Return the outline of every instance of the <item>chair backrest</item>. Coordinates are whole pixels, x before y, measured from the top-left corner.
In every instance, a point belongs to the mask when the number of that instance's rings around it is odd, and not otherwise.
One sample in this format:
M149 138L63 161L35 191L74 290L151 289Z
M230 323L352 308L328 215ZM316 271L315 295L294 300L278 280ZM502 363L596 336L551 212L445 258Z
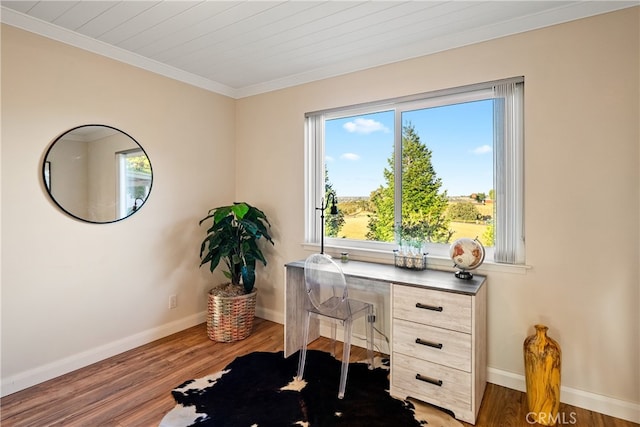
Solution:
M313 254L306 259L304 271L305 279L305 286L309 300L318 311L328 313L337 309L340 305L344 303L348 296L347 285L345 277L341 268L332 258L324 254Z

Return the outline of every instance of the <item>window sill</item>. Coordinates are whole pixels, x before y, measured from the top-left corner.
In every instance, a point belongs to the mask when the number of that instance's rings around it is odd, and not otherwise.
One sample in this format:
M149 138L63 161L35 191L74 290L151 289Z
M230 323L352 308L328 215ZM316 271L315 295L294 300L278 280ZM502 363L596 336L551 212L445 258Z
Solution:
M349 258L355 260L385 264L394 264L393 252L388 251L357 248L347 246L329 245L325 244L325 253L335 258L340 258L341 252L349 252ZM515 274L525 274L533 267L528 265L517 265L496 263L492 261L485 260L481 267L473 271L479 274L486 275L492 272ZM451 271L455 270L450 259L446 257L439 256L427 255L427 268L436 270ZM303 249L311 253L318 253L320 250L320 244L304 243L302 245Z

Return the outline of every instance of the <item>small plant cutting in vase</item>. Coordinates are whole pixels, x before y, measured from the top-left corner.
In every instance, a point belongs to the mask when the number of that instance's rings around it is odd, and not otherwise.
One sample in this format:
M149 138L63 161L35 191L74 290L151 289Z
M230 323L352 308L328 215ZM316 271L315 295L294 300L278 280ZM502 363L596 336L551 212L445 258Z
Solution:
M231 282L213 288L209 293L207 328L209 338L216 341L229 342L244 339L250 334L255 313L256 290L254 287L256 276L255 266L258 261L267 266L267 261L257 242L262 238L274 244L269 232L270 224L265 214L259 209L244 202L237 202L232 205L218 207L210 210L207 216L200 221L200 225L208 221L213 221L200 248L201 266L208 264L212 273L223 260L227 268L223 273Z

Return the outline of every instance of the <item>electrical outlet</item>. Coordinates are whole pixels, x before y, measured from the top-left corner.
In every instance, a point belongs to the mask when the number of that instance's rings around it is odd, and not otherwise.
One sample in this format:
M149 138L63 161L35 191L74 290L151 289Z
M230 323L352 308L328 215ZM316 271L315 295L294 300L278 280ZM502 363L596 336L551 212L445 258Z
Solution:
M176 295L172 295L170 296L169 305L169 309L175 309L177 306L177 297Z

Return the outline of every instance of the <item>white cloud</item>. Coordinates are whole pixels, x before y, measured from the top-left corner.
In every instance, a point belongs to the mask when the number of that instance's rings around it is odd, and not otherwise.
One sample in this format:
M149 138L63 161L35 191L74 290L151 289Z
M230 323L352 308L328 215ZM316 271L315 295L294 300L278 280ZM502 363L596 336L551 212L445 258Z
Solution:
M473 150L473 153L479 155L490 153L492 151L492 147L488 145L483 145L479 147L478 147Z
M390 130L382 124L382 123L372 119L357 118L353 121L348 122L343 125L344 129L351 133L368 134L378 131L388 132Z
M333 157L329 156L325 156L325 161L328 162L333 162L335 159Z
M360 157L358 154L352 153L345 153L340 156L341 160L342 159L355 161L360 159Z

